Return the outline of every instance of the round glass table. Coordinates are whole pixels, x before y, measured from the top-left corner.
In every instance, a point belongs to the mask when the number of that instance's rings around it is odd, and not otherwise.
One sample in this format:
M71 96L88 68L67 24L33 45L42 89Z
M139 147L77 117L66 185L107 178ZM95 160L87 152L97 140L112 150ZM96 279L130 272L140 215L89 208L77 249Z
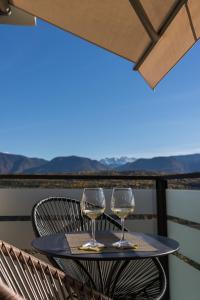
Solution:
M40 252L48 256L52 257L69 259L74 261L80 269L80 272L84 272L91 286L107 295L112 297L118 289L120 294L120 286L121 284L120 279L124 283L130 277L134 278L134 287L137 291L137 287L148 278L148 282L151 282L149 278L152 271L152 282L155 275L156 267L163 281L166 281L165 273L157 257L165 256L173 253L179 249L179 245L178 242L167 237L157 235L134 232L134 236L143 239L157 250L155 251L140 251L136 249L133 251L132 249L118 252L85 253L72 253L65 233L51 235L37 238L32 241L32 246ZM132 275L135 271L135 276Z

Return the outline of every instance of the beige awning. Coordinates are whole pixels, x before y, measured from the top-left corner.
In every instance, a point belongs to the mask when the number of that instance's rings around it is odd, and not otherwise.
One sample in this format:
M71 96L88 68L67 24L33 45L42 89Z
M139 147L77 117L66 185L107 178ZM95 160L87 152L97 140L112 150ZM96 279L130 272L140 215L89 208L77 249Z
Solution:
M157 84L166 74L182 57L200 37L200 0L95 0L9 0L10 4L61 28L129 60L135 63L134 69L138 70L153 89Z

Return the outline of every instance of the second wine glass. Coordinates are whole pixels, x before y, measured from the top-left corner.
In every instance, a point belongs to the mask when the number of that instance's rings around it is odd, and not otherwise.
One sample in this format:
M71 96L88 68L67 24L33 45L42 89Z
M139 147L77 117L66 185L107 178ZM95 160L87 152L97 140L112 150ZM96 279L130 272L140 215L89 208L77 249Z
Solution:
M127 240L125 240L124 235L124 222L126 217L134 212L135 204L133 193L131 188L114 188L112 193L111 204L111 211L121 219L122 231L121 239L117 242L113 244L114 247L121 248L128 248L132 247L132 244Z
M83 192L83 193L81 201L81 210L82 214L87 216L87 217L91 219L92 231L92 239L83 245L82 246L83 249L94 249L103 248L104 246L103 244L96 241L95 236L95 221L100 215L104 213L105 209L105 198L104 193L102 188L85 188Z

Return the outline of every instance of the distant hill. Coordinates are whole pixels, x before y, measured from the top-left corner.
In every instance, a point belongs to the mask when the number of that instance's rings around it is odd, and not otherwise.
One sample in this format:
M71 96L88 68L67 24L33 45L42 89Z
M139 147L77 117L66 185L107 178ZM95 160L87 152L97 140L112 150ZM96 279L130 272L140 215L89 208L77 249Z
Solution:
M11 154L3 153L0 152L0 174L22 173L23 172L28 169L35 167L39 167L45 164L46 164L47 161L43 159L35 158L30 158L20 155Z
M137 159L133 158L122 156L123 157L115 158L117 157L107 158L101 159L100 162L106 166L107 166L111 169L114 169L127 163L130 163L135 161Z
M195 172L200 171L200 154L193 154L189 155L172 156L166 157L156 157L148 159L139 159L132 163L128 163L122 166L118 167L118 171L147 171L154 172L175 173L184 173Z
M196 172L200 171L200 154L194 154L190 155L185 155L175 156L177 161L181 163L184 167L184 172Z
M75 156L70 156L66 157L59 157L55 158L48 162L46 164L39 167L33 168L25 171L25 173L29 174L33 173L36 174L40 174L61 173L82 172L94 172L106 170L106 167L98 161L96 160L92 160L88 158L81 157Z

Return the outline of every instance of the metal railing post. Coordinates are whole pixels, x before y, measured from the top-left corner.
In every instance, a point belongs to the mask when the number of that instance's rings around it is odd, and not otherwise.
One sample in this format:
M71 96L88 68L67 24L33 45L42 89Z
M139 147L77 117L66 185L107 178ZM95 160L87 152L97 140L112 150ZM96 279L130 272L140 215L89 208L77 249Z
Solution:
M162 177L161 177L157 179L156 180L156 191L157 211L157 230L159 235L166 236L168 235L167 228L167 215L166 198L167 180ZM166 292L163 298L165 300L169 300L170 298L170 294L169 275L169 271L168 258L166 255L165 257L161 257L160 260L164 268L167 280L167 287Z

